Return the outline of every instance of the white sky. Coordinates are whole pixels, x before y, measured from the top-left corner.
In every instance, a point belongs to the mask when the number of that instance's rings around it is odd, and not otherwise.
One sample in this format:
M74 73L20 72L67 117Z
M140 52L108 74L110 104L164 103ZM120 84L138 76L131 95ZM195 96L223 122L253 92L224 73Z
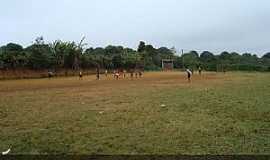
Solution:
M79 41L84 35L89 47L103 47L110 44L115 45L123 45L127 47L137 48L139 41L142 40L157 47L163 46L170 47L174 46L179 50L183 49L188 50L207 50L217 53L225 50L229 51L246 52L250 52L262 55L270 50L270 1L268 0L75 0L3 0L0 5L0 45L4 45L9 42L21 43L25 46L30 44L38 36L43 36L46 41L52 41L58 39L70 41Z

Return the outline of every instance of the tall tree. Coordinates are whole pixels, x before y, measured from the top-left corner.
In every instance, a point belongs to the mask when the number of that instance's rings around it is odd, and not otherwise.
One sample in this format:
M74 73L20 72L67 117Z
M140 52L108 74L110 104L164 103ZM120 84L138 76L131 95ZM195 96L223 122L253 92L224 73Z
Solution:
M2 63L6 66L4 67L10 68L23 67L26 63L26 56L25 54L22 46L18 44L12 43L10 43L5 46L1 47L2 53Z
M80 68L80 59L82 55L83 51L83 47L88 44L83 43L84 39L85 41L85 37L83 37L78 45L74 45L76 46L75 48L74 57L73 64L72 68L75 70L79 70Z
M201 53L200 58L199 58L201 63L201 67L206 70L213 71L217 70L216 69L217 61L215 60L217 60L214 54L208 51L205 51Z
M200 56L200 60L204 63L211 63L215 61L215 57L214 54L208 51L203 51L205 52L202 52Z
M145 42L141 41L140 41L137 51L139 52L143 52L145 49Z
M51 49L49 45L44 43L42 40L42 42L37 39L37 41L32 45L26 48L26 52L29 54L29 66L34 69L47 69L51 68L53 62L52 61L53 55Z
M189 53L185 53L182 57L185 67L193 68L193 69L197 67L199 64L199 54L195 51L190 51Z
M266 58L270 59L270 52L266 53L265 56L264 54L262 58Z
M68 54L68 44L67 42L63 42L60 40L56 40L58 41L55 41L51 44L50 45L55 62L55 67L58 68L63 68L65 64L65 58Z
M157 51L161 56L163 59L169 59L173 57L174 55L175 49L169 49L166 47L161 47L157 49Z

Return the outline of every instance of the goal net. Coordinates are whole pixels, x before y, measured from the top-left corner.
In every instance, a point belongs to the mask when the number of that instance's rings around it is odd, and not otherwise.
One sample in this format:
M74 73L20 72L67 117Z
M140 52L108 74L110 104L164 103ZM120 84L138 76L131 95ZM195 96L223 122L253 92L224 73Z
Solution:
M162 69L165 71L169 71L174 69L174 64L173 60L169 59L163 59L162 62Z

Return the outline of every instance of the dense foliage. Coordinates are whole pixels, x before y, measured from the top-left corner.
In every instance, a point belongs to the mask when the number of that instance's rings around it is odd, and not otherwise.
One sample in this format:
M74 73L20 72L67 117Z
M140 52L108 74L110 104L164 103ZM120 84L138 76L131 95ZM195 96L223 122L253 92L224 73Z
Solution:
M109 69L115 69L119 68L132 69L139 68L147 70L161 70L161 59L174 59L175 68L183 68L188 67L192 69L197 69L200 65L204 70L215 71L240 70L253 71L270 71L270 53L266 53L263 57L259 58L254 54L246 53L241 55L235 52L229 53L225 51L218 55L216 55L208 51L205 51L200 54L195 51L191 51L180 56L177 55L174 48L169 49L165 47L155 48L151 45L148 45L144 42L140 42L137 50L120 46L113 46L111 45L104 48L99 47L97 48L85 48L85 44L82 44L83 40L78 44L74 42L65 42L58 40L49 44L45 43L42 37L38 37L33 44L25 48L18 44L10 43L4 46L0 47L0 69L12 69L25 68L38 70L41 69L55 70L60 69L72 69L76 70L81 69L89 69L99 67Z

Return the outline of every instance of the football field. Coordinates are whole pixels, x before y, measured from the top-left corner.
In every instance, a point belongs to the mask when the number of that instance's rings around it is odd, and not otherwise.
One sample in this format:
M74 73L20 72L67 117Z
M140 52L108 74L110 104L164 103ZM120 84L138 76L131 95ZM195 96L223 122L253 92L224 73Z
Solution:
M200 77L197 73L192 77L191 84L187 81L185 73L177 72L146 72L142 78L134 79L127 78L116 80L110 75L106 78L103 74L98 82L94 76L86 76L81 80L77 77L42 79L35 79L0 81L0 152L11 148L10 154L123 154L259 154L270 154L270 73L259 73L229 72L225 74L221 73L204 73Z

